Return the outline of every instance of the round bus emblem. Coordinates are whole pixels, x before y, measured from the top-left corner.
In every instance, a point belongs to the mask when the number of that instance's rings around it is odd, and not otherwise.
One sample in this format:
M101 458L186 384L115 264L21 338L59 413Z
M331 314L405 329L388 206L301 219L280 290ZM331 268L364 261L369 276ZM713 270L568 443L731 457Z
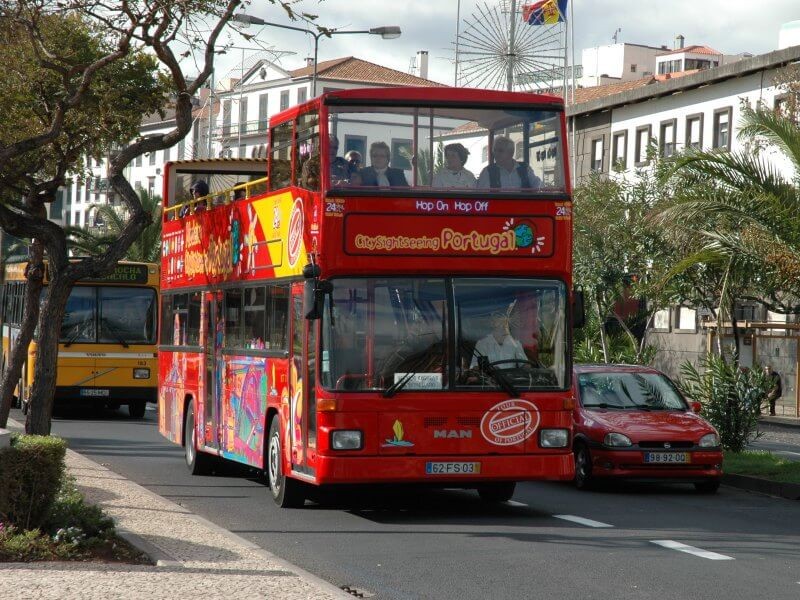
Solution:
M297 264L302 246L303 234L303 207L301 199L297 198L294 203L288 227L288 261L291 268Z
M485 413L481 421L480 429L484 438L493 445L506 446L517 444L529 438L537 429L540 421L539 409L532 403L522 399L509 399L496 404Z

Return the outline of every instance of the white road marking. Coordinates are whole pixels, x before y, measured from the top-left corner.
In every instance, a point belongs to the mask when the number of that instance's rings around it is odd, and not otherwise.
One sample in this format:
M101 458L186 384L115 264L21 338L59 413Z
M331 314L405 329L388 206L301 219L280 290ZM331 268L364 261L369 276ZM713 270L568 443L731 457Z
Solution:
M736 560L732 557L705 550L684 544L671 540L651 540L651 543L670 549L691 554L703 558L711 560Z
M590 527L597 528L612 528L615 526L612 525L596 521L572 515L553 515L554 517Z
M511 500L510 500L505 503L508 505L518 507L525 507L529 506L527 504Z

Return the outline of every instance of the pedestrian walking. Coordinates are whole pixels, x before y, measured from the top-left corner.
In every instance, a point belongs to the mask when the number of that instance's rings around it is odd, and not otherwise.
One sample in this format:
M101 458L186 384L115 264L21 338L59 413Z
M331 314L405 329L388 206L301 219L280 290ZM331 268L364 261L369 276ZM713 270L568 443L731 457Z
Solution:
M772 369L771 365L766 365L764 368L764 372L771 384L767 395L767 399L769 403L769 413L772 417L776 414L775 410L776 402L782 395L782 383L780 374Z

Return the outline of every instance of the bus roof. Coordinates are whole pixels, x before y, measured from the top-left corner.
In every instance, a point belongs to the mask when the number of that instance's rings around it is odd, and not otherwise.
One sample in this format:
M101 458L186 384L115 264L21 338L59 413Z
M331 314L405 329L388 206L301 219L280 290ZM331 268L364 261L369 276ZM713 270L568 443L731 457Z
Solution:
M563 99L557 96L524 92L513 92L468 88L436 87L398 87L394 88L367 88L333 91L322 95L323 103L332 104L338 101L365 100L384 101L394 103L401 103L406 102L431 104L450 103L459 104L492 103L516 105L523 104L550 104L563 106Z

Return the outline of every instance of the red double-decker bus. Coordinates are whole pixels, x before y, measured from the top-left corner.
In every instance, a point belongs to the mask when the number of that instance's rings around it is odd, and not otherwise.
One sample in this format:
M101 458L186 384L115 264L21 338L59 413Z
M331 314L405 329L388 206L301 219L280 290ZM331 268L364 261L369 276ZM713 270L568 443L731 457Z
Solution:
M449 88L399 88L334 91L272 117L266 165L257 160L199 160L168 163L165 169L160 356L159 427L163 435L184 446L190 471L200 473L214 460L231 459L266 471L274 500L281 506L301 506L311 486L353 483L418 482L475 488L486 501L509 500L518 480L570 480L575 473L571 447L570 341L573 312L571 272L572 221L563 102L552 96Z

